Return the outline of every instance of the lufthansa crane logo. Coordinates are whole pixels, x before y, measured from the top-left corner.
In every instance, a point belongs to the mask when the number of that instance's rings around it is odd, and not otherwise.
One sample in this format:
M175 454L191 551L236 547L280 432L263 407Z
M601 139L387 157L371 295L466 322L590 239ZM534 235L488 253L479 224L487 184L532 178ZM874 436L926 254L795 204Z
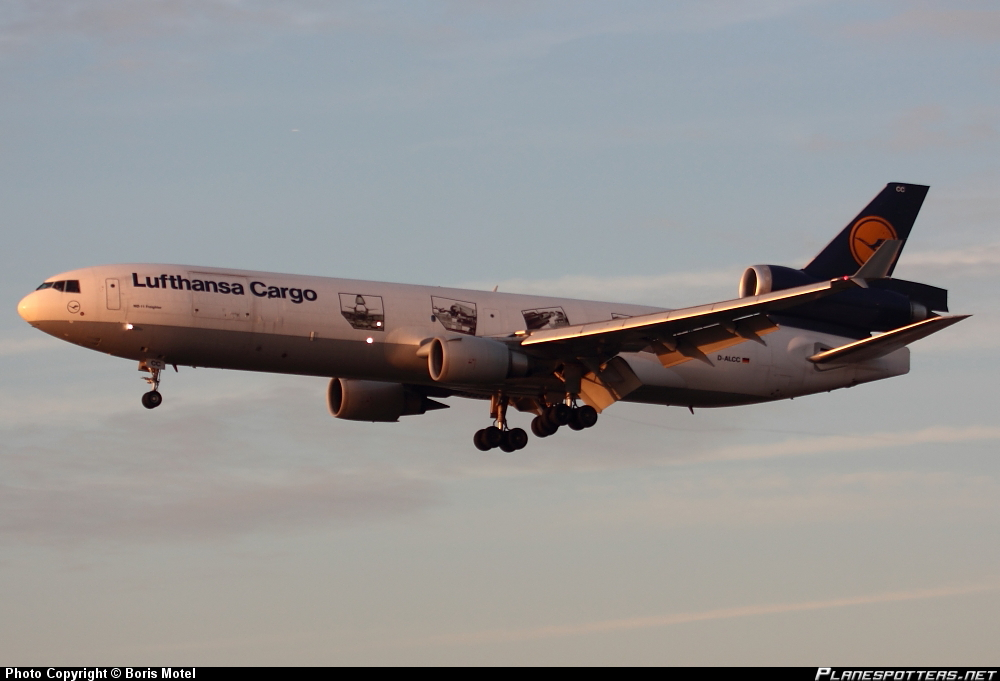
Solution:
M891 224L882 217L869 215L861 218L856 222L851 230L849 240L851 253L858 265L863 265L879 247L887 240L897 239L897 232Z

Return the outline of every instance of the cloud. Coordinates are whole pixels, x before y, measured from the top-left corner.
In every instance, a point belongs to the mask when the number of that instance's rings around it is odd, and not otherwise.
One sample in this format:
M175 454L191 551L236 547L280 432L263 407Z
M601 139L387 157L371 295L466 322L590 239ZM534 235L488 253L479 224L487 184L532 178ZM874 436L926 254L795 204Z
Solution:
M735 292L742 270L735 268L696 272L685 272L657 275L619 275L615 276L573 275L552 279L511 279L492 284L485 282L468 282L460 287L488 290L496 285L504 292L598 300L645 303L652 305L663 305L666 300L685 306L708 301L699 299L713 291L731 287L735 298Z
M958 274L966 276L1000 275L1000 244L993 243L959 249L951 249L917 252L913 253L907 252L904 256L906 268L932 269L963 268Z
M334 524L368 522L411 515L440 502L439 483L385 468L369 451L372 447L343 433L332 443L327 420L318 425L311 410L299 403L312 395L280 389L200 401L152 415L136 407L127 414L106 412L86 425L20 424L1 430L5 453L0 463L0 543L67 545L91 541L153 542L227 539L262 531L299 530ZM303 420L310 424L322 448L298 436Z
M722 447L703 454L695 455L697 459L726 460L756 460L780 457L854 452L885 448L906 447L929 444L954 444L983 441L1000 440L1000 426L975 426L965 427L935 426L914 431L886 432L861 435L839 435L809 438L794 438L783 442Z
M339 28L351 23L350 7L359 7L358 3L330 5L302 0L280 3L272 3L244 0L69 0L58 2L39 0L7 0L0 8L0 49L35 48L55 38L72 37L104 44L145 43L152 39L214 36L216 46L220 35L236 36L250 34L257 28L304 32ZM360 19L364 14L355 12L354 20Z
M253 532L289 528L299 530L337 522L358 522L414 513L432 503L432 486L423 481L380 475L296 471L273 479L254 479L236 471L229 475L215 474L199 485L192 477L182 483L159 480L147 475L123 475L108 481L70 481L64 484L4 485L0 529L0 536L22 543L72 543L83 540L125 540L158 541L166 539L204 540L231 537Z
M63 343L54 338L47 336L27 339L0 339L0 357L16 355L49 350L66 347Z
M1000 41L1000 9L933 9L926 7L911 7L902 12L882 20L854 23L846 27L847 33L868 38L879 39L905 37L934 37L952 40L985 42L992 43Z
M711 270L678 272L655 275L570 275L549 279L516 278L490 282L484 280L459 283L457 287L490 291L495 285L502 292L593 300L628 302L658 306L667 305L686 306L735 297L737 285L743 270L743 265ZM938 274L945 269L950 277L980 277L1000 275L1000 243L966 248L925 251L906 251L901 260L901 266L910 271ZM804 255L800 260L806 261L810 258Z
M931 148L957 148L970 147L994 140L998 137L993 116L983 117L960 124L953 124L944 108L934 105L913 108L903 113L890 123L890 134L884 139L880 138L872 141L893 152L911 152Z
M931 149L965 149L976 148L1000 139L1000 133L997 128L997 113L992 110L979 110L968 113L963 120L939 105L924 105L903 111L887 122L877 136L860 139L849 139L824 131L800 136L797 140L798 146L807 151L819 153L843 150L861 150L880 149L894 153L911 153Z
M826 600L744 606L656 616L603 620L575 624L516 629L498 629L430 637L408 643L410 645L436 645L440 646L471 645L537 640L662 627L708 621L834 609L858 606L924 600L1000 591L1000 583L994 582L875 594Z
M29 46L32 42L59 35L70 35L103 42L134 41L150 37L203 35L238 32L250 28L264 27L286 32L330 32L349 30L378 35L395 35L438 57L502 60L538 57L570 42L601 35L666 32L706 32L737 24L756 22L793 12L820 0L766 0L750 3L719 0L680 2L668 7L628 2L610 9L604 2L503 3L491 2L464 3L444 2L411 9L404 5L353 1L328 3L317 0L292 0L278 4L255 0L72 0L49 2L38 0L7 0L0 10L0 45Z

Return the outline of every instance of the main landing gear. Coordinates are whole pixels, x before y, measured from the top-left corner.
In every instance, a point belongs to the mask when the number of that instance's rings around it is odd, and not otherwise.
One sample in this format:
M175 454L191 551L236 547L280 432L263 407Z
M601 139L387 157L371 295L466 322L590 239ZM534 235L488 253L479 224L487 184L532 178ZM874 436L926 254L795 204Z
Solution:
M578 407L567 404L559 404L548 407L541 415L537 416L532 420L531 429L536 436L541 438L550 436L556 433L561 426L567 425L572 429L577 431L594 426L598 419L598 414L595 408L588 405Z
M473 440L476 447L481 451L486 451L498 447L503 451L510 453L524 448L528 442L528 434L521 428L508 429L506 415L509 400L507 396L502 394L491 397L491 415L495 420L495 425L480 430L475 433Z
M142 405L148 409L154 409L162 404L163 398L161 394L158 390L160 379L160 373L165 367L165 363L159 360L144 360L139 362L139 371L143 371L147 372L151 375L143 378L153 388L148 392L144 393L141 399Z
M495 425L477 431L473 439L475 446L481 451L488 451L494 448L499 448L505 452L513 452L524 448L528 441L528 434L521 428L507 429L506 413L509 402L507 396L501 394L491 397L491 415L495 420ZM589 405L577 406L571 396L565 404L558 404L545 407L541 415L535 417L531 424L531 430L538 438L547 437L556 433L561 426L568 425L571 429L579 431L594 426L598 419L598 411Z

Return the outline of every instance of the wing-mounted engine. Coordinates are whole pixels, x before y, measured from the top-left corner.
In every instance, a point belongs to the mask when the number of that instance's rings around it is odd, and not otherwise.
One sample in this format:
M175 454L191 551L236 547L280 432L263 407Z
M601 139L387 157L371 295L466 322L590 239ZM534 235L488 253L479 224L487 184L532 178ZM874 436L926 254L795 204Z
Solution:
M427 355L429 375L435 382L472 385L497 383L511 377L527 376L530 368L529 356L511 349L506 343L490 339L471 336L457 336L445 338L439 337L433 339L417 353Z
M327 392L327 403L329 411L334 417L349 420L377 422L396 422L400 416L422 414L427 411L448 408L448 405L430 399L412 388L399 383L333 378L329 384Z

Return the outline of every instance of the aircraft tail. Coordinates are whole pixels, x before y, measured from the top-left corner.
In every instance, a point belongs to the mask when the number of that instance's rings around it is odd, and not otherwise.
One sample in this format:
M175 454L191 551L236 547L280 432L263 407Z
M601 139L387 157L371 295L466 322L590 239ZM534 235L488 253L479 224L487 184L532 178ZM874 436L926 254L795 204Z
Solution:
M887 276L891 276L892 272L921 207L928 190L929 186L898 183L890 183L803 269L807 274L818 279L830 279L855 273L875 252L887 240L898 240L902 242L887 270Z

